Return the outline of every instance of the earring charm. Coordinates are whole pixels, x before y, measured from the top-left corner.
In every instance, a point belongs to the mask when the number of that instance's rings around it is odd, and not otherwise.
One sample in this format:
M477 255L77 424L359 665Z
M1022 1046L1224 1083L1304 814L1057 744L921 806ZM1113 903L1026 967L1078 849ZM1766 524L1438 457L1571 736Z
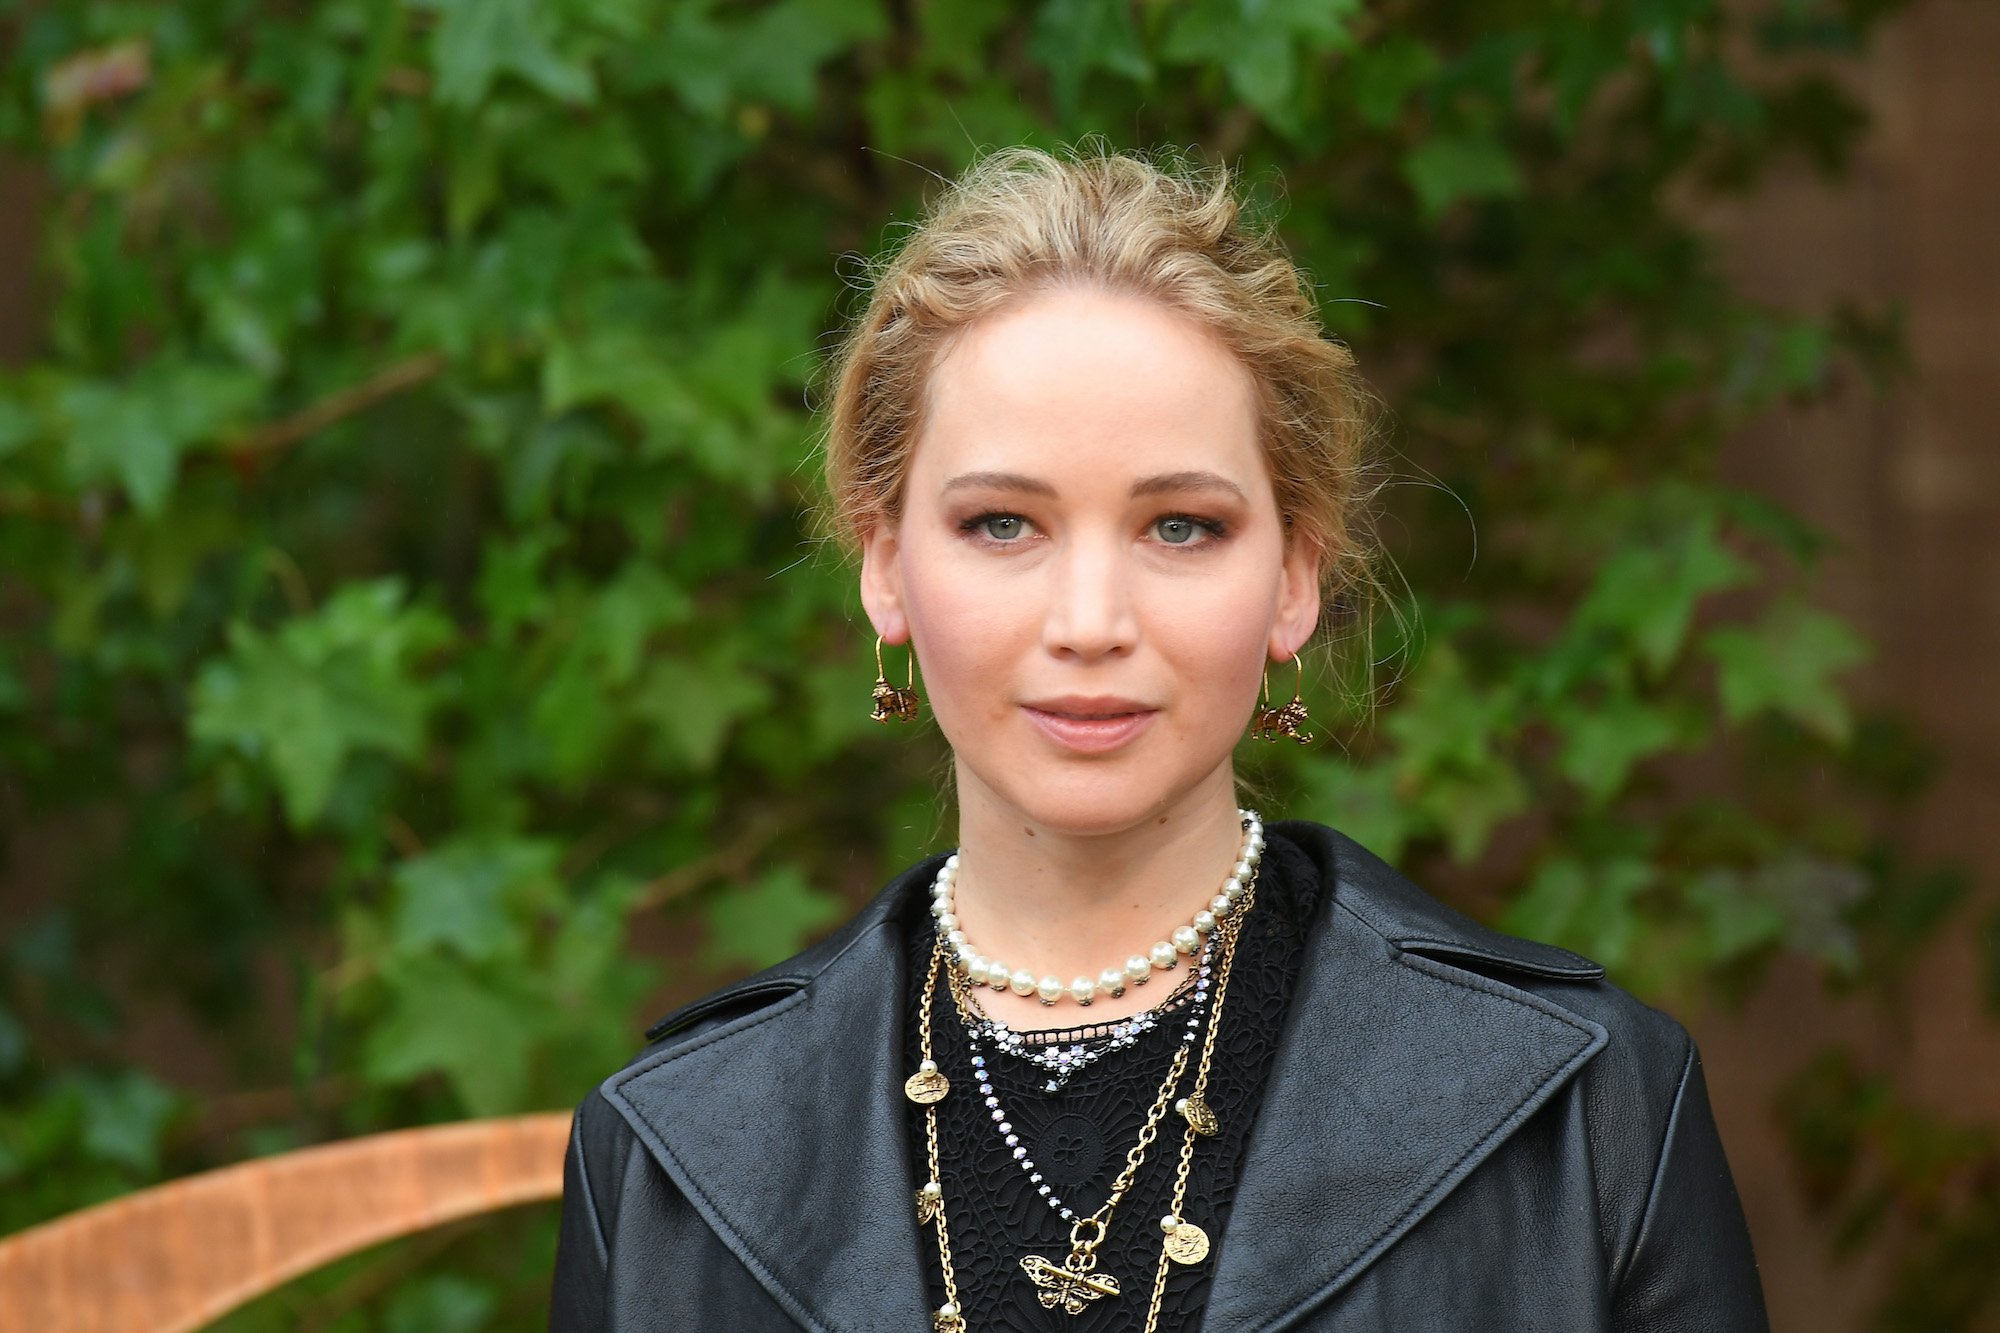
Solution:
M1306 745L1312 738L1310 734L1301 730L1301 725L1309 720L1307 707L1302 699L1303 664L1296 652L1293 658L1297 671L1293 700L1281 706L1272 708L1267 665L1263 679L1263 698L1251 731L1252 737L1274 743L1285 737Z
M909 673L906 685L898 688L887 681L882 655L883 640L878 634L875 647L878 675L872 690L873 709L870 715L872 720L885 723L894 720L913 723L920 714L921 698L914 685L914 650L910 652Z

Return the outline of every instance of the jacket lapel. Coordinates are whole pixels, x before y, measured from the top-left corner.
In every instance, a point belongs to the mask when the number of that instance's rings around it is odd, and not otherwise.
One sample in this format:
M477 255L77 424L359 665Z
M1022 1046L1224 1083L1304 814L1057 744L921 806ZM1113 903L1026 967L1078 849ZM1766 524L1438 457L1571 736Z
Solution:
M717 1235L803 1327L830 1333L929 1326L904 1129L902 1046L904 973L899 913L912 884L928 879L937 862L929 859L899 877L847 926L800 958L720 994L783 997L636 1062L604 1085L604 1093Z
M1602 969L1568 952L1500 936L1437 904L1352 840L1321 826L1287 822L1273 828L1312 857L1327 888L1257 1122L1219 1252L1204 1328L1262 1332L1294 1327L1404 1235L1606 1043L1602 1027L1527 991L1427 957L1434 952L1556 977L1594 978Z

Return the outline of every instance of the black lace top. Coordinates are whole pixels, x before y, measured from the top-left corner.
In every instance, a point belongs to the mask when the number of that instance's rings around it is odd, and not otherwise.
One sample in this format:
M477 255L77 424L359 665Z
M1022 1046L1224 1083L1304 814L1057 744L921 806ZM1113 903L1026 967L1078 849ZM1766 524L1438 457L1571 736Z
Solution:
M1169 1110L1129 1193L1114 1213L1096 1270L1118 1280L1120 1295L1091 1302L1077 1315L1042 1307L1020 1260L1033 1253L1059 1264L1068 1253L1069 1225L1040 1193L1041 1184L1080 1217L1101 1206L1138 1135L1187 1027L1188 1009L1166 1015L1134 1041L1069 1074L1056 1094L1048 1091L1052 1073L982 1041L983 1067L1016 1142L1009 1145L982 1094L965 1027L940 977L931 1020L934 1056L954 1091L938 1104L940 1160L959 1301L971 1333L1007 1330L1095 1333L1142 1328L1152 1291L1186 1122ZM1320 891L1311 863L1279 836L1269 838L1253 906L1241 927L1205 1097L1221 1124L1217 1136L1197 1139L1182 1216L1205 1229L1213 1244L1208 1258L1191 1266L1169 1263L1158 1329L1196 1329L1222 1244L1249 1131L1259 1107ZM906 1066L915 1069L920 1057L918 1019L935 937L926 895L913 895L913 916L907 923ZM924 1109L911 1103L906 1121L913 1178L920 1185L927 1176ZM932 1227L919 1235L933 1310L947 1299ZM1018 1146L1035 1166L1039 1184L1014 1156ZM1174 985L1158 974L1151 983L1165 1000ZM1195 1044L1181 1088L1190 1087L1199 1043ZM1089 1013L1067 1004L1061 1011L1076 1020Z

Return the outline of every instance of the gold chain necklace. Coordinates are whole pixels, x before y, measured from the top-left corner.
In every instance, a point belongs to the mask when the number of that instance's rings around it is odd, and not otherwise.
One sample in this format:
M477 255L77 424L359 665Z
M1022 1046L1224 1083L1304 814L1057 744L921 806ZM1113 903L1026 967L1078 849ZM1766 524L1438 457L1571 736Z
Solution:
M1243 921L1254 901L1257 876L1253 873L1235 910L1217 926L1220 946L1214 1000L1192 1091L1176 1101L1173 1094L1188 1063L1189 1045L1181 1044L1131 1151L1105 1203L1093 1214L1077 1219L1071 1229L1070 1252L1060 1265L1035 1253L1021 1259L1021 1268L1036 1285L1041 1305L1075 1315L1099 1298L1121 1294L1116 1278L1096 1271L1096 1251L1103 1245L1114 1210L1130 1189L1168 1107L1173 1106L1187 1122L1169 1214L1161 1219L1164 1240L1144 1328L1155 1333L1170 1260L1183 1264L1200 1263L1211 1250L1207 1232L1182 1216L1195 1139L1216 1134L1221 1126L1204 1098L1236 943ZM939 1161L936 1106L951 1088L935 1062L930 1035L938 972L948 965L943 936L939 936L927 970L920 1021L920 1067L904 1084L907 1098L925 1106L928 1180L915 1194L919 1226L934 1225L947 1300L932 1316L933 1333L966 1333L968 1326L958 1300Z

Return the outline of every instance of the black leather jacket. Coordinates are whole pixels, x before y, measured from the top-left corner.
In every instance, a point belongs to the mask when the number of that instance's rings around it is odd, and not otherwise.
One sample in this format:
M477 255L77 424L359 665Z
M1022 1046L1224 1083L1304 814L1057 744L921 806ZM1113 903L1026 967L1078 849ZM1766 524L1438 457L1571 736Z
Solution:
M1610 1330L1733 1333L1767 1328L1755 1262L1692 1042L1681 1025L1605 981L1598 965L1562 949L1500 935L1442 906L1350 838L1316 823L1279 822L1269 834L1298 844L1333 889L1323 899L1216 1264L1203 1330L1243 1331ZM855 1333L930 1327L903 1122L901 912L936 870L930 859L902 874L838 933L784 963L687 1006L652 1029L652 1045L583 1100L573 1124L551 1310L551 1330L816 1330Z

